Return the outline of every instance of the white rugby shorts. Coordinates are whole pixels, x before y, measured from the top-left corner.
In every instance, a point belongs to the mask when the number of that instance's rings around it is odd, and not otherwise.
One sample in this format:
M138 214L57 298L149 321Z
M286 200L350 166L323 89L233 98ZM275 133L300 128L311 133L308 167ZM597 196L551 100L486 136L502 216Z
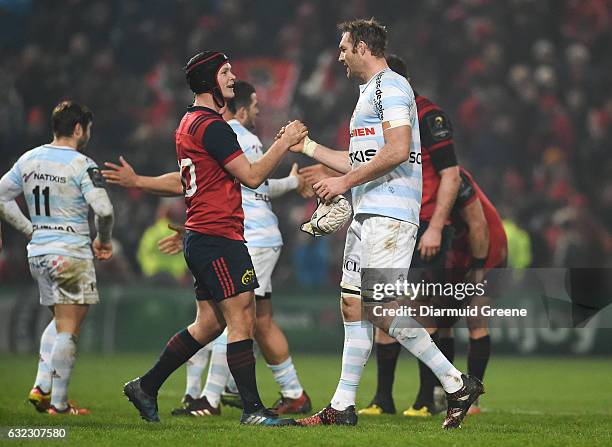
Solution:
M341 287L361 288L361 268L380 269L402 269L408 272L416 242L418 226L413 223L383 216L371 215L356 215L353 220L347 232L343 260L343 270ZM390 277L388 281L395 281Z
M29 257L29 265L32 276L38 282L40 297L40 304L47 306L58 304L95 304L99 302L95 270L92 259L85 259L59 255L44 255Z
M255 291L255 296L264 296L272 293L272 274L279 258L281 251L281 246L276 247L256 247L248 248L259 285L259 286Z

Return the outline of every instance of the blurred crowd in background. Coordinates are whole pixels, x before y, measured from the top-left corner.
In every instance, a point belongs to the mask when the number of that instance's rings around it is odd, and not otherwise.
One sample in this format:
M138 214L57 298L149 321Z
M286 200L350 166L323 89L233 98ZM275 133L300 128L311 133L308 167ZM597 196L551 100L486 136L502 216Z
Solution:
M54 104L67 97L91 107L95 115L89 154L100 164L123 155L142 174L156 175L176 169L173 131L192 98L180 69L191 55L205 48L227 52L238 75L255 83L262 109L257 130L266 148L280 125L289 118L303 119L313 138L329 146L346 149L349 143L348 122L359 93L355 82L346 80L344 68L337 62L339 35L335 24L346 19L374 17L387 26L390 51L407 61L413 88L442 106L453 121L459 162L467 168L500 211L510 233L511 266L612 266L612 2L608 0L331 0L201 1L175 0L0 0L0 174L4 174L24 151L51 140L49 117ZM155 240L167 222L183 220L182 200L158 199L138 191L109 187L116 214L115 261L104 267L100 277L110 272L115 282L158 273ZM327 286L337 284L344 235L313 240L297 230L314 208L314 199L306 200L293 193L274 201L286 245L276 275L276 285ZM4 250L0 254L0 282L22 282L28 278L24 239L4 224L3 229ZM157 277L169 281L189 281L178 257ZM292 162L311 163L302 156L289 154L276 175L287 175Z

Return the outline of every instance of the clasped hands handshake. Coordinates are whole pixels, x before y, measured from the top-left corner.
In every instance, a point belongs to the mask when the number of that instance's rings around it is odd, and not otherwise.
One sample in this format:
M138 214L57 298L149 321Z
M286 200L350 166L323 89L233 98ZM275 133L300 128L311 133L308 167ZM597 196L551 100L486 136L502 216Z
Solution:
M336 196L344 193L349 189L345 184L341 174L340 173L321 164L316 164L297 170L297 173L299 181L298 192L303 198L310 198L316 195L323 201L328 202ZM291 152L298 153L302 153L314 159L314 154L318 144L309 138L307 132L307 128L299 121L288 122L288 123L280 129L275 138L277 140L281 140L285 138ZM294 164L291 175L294 175L294 170L297 164ZM302 138L296 139L299 135Z

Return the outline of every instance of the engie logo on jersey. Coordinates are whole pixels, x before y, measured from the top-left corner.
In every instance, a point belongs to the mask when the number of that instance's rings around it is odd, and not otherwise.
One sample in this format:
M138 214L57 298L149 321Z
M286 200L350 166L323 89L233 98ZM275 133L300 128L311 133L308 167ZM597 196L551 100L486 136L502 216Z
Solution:
M350 137L365 136L374 135L376 134L375 129L374 127L371 127L367 128L356 128L350 131Z

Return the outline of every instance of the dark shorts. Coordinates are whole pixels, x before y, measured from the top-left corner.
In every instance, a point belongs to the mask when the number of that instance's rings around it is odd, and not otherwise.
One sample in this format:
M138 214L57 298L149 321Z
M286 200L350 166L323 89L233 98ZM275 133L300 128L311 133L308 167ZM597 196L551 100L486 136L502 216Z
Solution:
M495 300L503 290L505 281L508 281L506 268L507 266L507 257L497 265L486 272L485 277L486 284L484 297L489 300L484 302L495 309ZM458 300L453 297L436 297L433 301L434 306L440 308L452 308L461 309L473 304L472 297L467 297L462 300ZM470 269L451 269L450 272L455 278L448 281L452 283L464 283L466 280L466 276ZM461 317L439 317L436 319L438 328L452 328Z
M184 240L184 254L187 264L195 279L194 286L197 300L213 300L217 302L240 293L253 290L259 287L252 262L246 246L244 242L220 237L203 234L187 230Z
M421 221L419 226L415 248L413 253L409 276L413 282L418 282L422 280L430 282L443 282L445 276L444 272L447 254L452 245L453 231L451 225L445 225L442 230L441 237L441 243L439 252L431 259L427 261L422 258L418 249L419 243L422 236L429 226L429 221Z

